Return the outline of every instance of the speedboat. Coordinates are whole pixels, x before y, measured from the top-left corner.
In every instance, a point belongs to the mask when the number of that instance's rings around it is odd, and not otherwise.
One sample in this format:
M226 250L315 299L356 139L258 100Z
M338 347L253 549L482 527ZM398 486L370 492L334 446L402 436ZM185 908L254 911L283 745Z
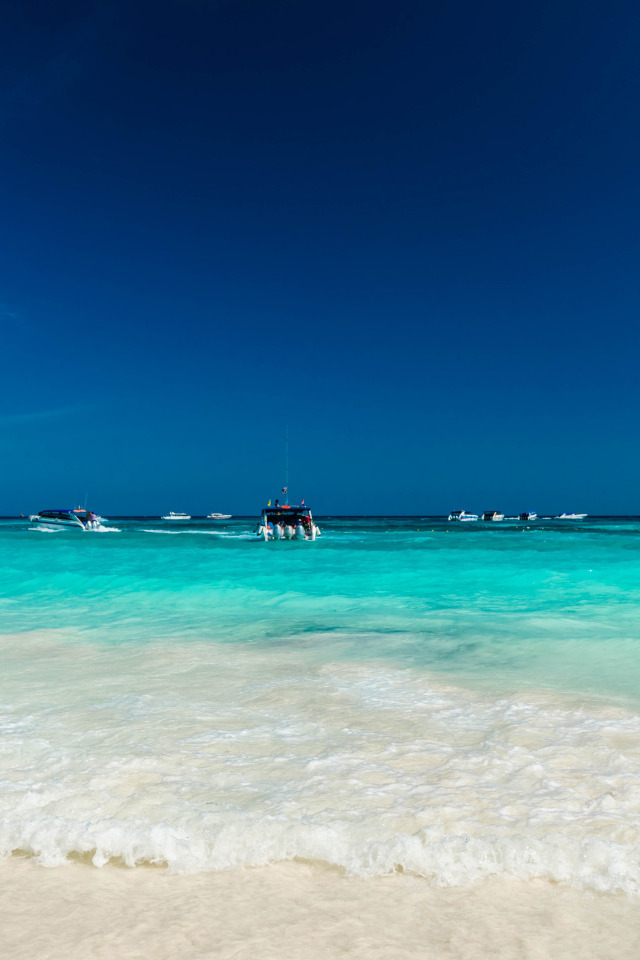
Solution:
M537 513L533 512L524 512L518 515L518 520L523 521L531 521L537 519Z
M270 506L263 508L256 532L259 538L265 540L315 540L320 534L320 530L314 522L310 508L304 506L280 505L276 502L275 508Z
M582 520L586 518L589 514L578 514L574 513L570 514L564 513L554 518L557 520Z
M207 519L216 519L214 520L230 519L232 515L217 513L212 513L207 515Z
M161 517L162 520L172 520L179 521L190 520L191 516L184 513L175 513L172 511L166 516Z
M38 526L49 529L76 528L74 529L88 530L97 529L100 519L89 511L68 509L62 510L44 510L35 515L29 515L29 521Z
M463 510L453 510L449 516L447 520L451 521L470 522L478 520L478 515L467 513Z
M504 520L504 514L500 513L496 511L485 511L482 516L482 521L500 521Z

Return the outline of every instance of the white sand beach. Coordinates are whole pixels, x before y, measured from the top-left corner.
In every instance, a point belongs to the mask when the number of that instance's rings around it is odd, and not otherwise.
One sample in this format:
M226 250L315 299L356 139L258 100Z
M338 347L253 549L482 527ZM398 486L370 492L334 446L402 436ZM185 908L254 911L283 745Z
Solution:
M280 864L272 867L194 875L171 875L159 868L92 867L76 863L50 870L16 859L0 863L0 930L3 960L203 960L214 957L223 960L329 960L347 956L356 960L417 960L422 957L431 960L516 960L636 960L640 953L640 903L625 896L586 893L543 881L487 881L465 888L436 888L416 878L399 875L369 880L342 877L335 871L304 863Z

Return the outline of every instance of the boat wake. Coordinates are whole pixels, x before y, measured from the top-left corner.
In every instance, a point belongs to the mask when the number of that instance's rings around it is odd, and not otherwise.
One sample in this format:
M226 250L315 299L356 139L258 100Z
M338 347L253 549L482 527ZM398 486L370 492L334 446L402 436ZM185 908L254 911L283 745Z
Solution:
M234 533L218 530L171 530L157 529L141 528L139 532L143 533L158 534L163 534L173 536L191 535L233 539L251 540L255 540L255 537L249 534Z

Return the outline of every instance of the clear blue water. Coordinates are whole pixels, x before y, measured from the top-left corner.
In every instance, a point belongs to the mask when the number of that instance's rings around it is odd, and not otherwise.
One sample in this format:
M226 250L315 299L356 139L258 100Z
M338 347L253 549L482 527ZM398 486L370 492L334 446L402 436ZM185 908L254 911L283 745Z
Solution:
M54 628L79 630L88 643L144 643L164 637L256 644L266 647L307 641L304 654L358 659L377 658L495 684L573 689L578 692L636 699L640 694L640 527L639 519L461 525L428 518L323 519L323 537L315 543L263 543L253 539L254 519L173 524L156 520L111 520L121 533L33 532L25 522L3 521L0 526L0 633Z
M111 859L166 864L173 870L220 870L301 858L367 877L403 870L441 885L473 883L496 875L551 879L602 892L640 893L640 522L639 518L464 525L424 518L324 518L318 541L265 543L254 538L255 519L177 523L143 519L111 519L112 532L43 532L22 521L0 521L0 856L21 851L50 866L81 855L100 865Z

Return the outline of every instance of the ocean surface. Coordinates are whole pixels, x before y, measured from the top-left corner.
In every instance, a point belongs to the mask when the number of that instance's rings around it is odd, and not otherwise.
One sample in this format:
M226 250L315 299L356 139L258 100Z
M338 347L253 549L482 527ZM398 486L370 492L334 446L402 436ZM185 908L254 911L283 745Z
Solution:
M319 519L323 536L315 542L262 543L253 536L256 519L178 522L111 518L104 532L44 531L22 520L0 520L0 856L51 867L80 862L88 873L106 864L165 867L172 874L216 873L299 863L334 882L353 876L370 885L399 874L420 888L479 889L494 882L551 883L599 897L640 897L640 522L639 518L457 524L433 517Z

